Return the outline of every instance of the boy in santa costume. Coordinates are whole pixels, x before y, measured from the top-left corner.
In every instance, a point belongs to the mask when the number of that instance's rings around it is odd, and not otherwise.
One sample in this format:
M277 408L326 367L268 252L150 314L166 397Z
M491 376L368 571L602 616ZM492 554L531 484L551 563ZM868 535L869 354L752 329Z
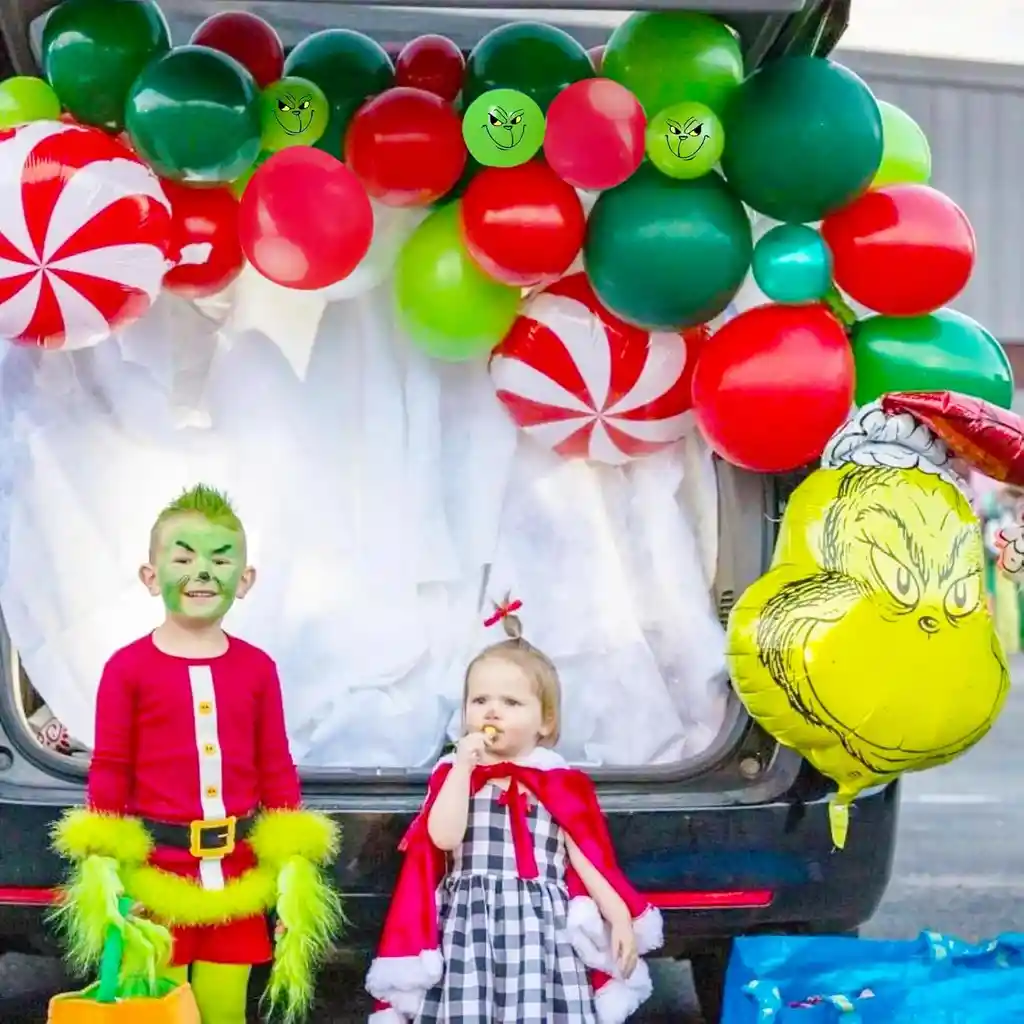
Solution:
M369 1024L551 1024L620 1024L650 996L652 985L643 955L662 946L661 913L630 885L620 870L592 781L550 749L558 737L559 685L555 667L545 655L522 639L516 603L502 605L487 624L502 622L509 638L485 649L471 662L465 678L464 734L454 754L441 759L431 776L424 806L401 842L404 860L366 987L377 1003Z
M154 949L166 962L166 977L191 983L204 1024L244 1024L250 967L274 959L267 996L288 1020L300 1019L312 1001L314 972L341 920L340 902L321 871L337 854L338 832L330 818L301 807L300 785L287 740L280 685L274 661L258 648L224 632L220 623L235 600L244 598L256 579L247 563L245 530L225 496L200 484L163 509L152 529L148 562L139 570L142 583L166 605L166 620L152 632L116 652L105 666L98 690L94 752L89 770L87 808L70 810L54 829L54 846L73 866L57 916L66 931L71 959L79 968L96 965L109 925L123 931L128 961L133 949ZM117 903L123 893L134 899L137 911L122 917ZM265 914L276 909L279 927L272 947Z

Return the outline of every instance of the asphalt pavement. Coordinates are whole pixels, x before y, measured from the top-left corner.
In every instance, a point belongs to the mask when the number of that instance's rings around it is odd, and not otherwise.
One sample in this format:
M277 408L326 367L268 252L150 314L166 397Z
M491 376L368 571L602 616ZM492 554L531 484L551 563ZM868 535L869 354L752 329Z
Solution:
M926 927L973 939L1024 929L1024 873L1020 869L1020 839L1024 829L1024 661L1019 657L1014 664L1015 685L1005 710L990 736L980 746L949 766L905 779L895 875L882 906L863 932L870 937L910 938ZM67 984L57 962L14 955L0 958L0 1020L5 1024L43 1024L47 998ZM686 965L654 963L657 991L646 1013L633 1019L639 1024L699 1024ZM336 966L324 974L311 1024L363 1024L370 1009L361 994L361 978L351 970ZM921 701L927 701L927 683L922 681Z

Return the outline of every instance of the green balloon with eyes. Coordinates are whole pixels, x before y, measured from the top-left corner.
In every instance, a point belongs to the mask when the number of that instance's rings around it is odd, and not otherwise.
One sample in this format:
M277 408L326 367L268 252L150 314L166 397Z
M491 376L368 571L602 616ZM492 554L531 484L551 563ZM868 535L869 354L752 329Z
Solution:
M318 142L326 129L330 114L330 106L322 89L310 80L300 77L292 76L283 78L267 86L261 94L261 149L266 152L273 152L299 145L311 146Z
M495 89L484 93L470 104L463 117L463 136L471 156L482 165L493 167L512 167L526 163L536 155L543 143L545 128L545 118L538 104L524 93L509 89Z
M646 154L655 168L669 177L682 180L699 178L711 171L721 158L725 143L724 129L718 117L709 107L697 102L681 102L662 110L648 123L645 140Z

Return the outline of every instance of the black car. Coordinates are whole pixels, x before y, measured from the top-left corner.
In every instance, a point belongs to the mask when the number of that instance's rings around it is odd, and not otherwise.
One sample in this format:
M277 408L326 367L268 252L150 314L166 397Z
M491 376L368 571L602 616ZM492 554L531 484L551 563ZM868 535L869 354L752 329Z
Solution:
M875 912L891 875L899 797L896 785L866 791L856 803L849 844L841 853L833 850L825 804L833 787L794 752L781 747L750 720L733 697L725 726L708 751L681 769L605 770L594 772L621 863L634 884L664 911L667 956L691 959L699 995L709 1019L715 1019L731 937L761 931L852 933ZM0 952L53 950L42 919L61 877L61 864L48 847L48 829L66 808L82 801L88 759L47 750L27 724L36 696L4 629L0 633ZM355 955L371 950L398 867L397 844L423 796L425 773L347 770L303 772L306 801L337 816L344 827L344 849L335 869L352 920L345 940ZM736 595L765 570L772 551L776 523L795 480L749 474L717 461L719 556L713 597L724 621ZM398 43L430 30L449 35L465 48L507 13L361 6L283 1L246 5L268 16L289 43L331 23L358 28L385 42ZM845 28L850 0L715 0L704 7L730 20L742 40L749 68L788 52L827 54ZM0 76L38 73L34 48L50 1L0 0L0 32L5 48ZM581 3L574 11L548 10L532 15L562 25L588 47L605 41L610 30ZM175 0L164 4L176 40L187 38L196 24L219 5L211 0ZM651 1L644 6L692 6ZM45 693L46 680L33 680Z

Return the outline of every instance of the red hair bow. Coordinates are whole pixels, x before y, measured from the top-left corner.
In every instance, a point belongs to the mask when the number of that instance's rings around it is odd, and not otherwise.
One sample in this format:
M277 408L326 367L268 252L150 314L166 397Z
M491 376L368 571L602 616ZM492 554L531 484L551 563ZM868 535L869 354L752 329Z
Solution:
M495 603L495 610L494 614L484 620L484 626L489 628L521 609L523 603L519 600L511 601L507 595L505 599L502 603Z

